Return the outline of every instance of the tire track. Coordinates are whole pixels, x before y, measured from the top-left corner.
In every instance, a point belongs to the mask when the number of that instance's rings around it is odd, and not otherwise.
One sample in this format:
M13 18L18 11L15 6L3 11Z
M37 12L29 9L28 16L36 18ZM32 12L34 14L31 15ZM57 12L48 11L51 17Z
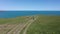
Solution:
M29 27L38 17L37 17L29 23L23 32L23 34L27 34L27 30Z
M29 24L29 22L33 21L34 20L29 20L20 30L15 32L14 34L20 34L23 29Z
M18 25L16 25L12 30L11 28L11 32L10 30L7 34L12 34L12 32L18 28L18 27L22 25L20 24Z
M28 23L21 24L21 23L17 25L6 34L19 34L22 30ZM28 20L27 18L26 20Z
M15 27L17 24L15 24L12 26L7 27L10 29L3 34L5 34Z

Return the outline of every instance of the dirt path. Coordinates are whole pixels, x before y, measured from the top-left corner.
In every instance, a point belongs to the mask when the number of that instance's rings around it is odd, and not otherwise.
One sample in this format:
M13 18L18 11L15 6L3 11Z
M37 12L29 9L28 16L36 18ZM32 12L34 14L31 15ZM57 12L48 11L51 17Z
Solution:
M27 23L21 24L21 23L17 25L12 29L8 32L6 33L9 34L19 34L22 30L28 23L29 21ZM26 20L27 20L27 19L26 18Z
M11 32L10 30L7 34L13 34L11 33L19 27L21 27L22 24L18 24L20 25L16 25L12 30L11 28Z
M8 23L0 25L0 34L5 34L17 24L6 24Z
M22 27L17 29L12 33L15 34L20 34L23 29L27 26L28 27L24 30L24 34L26 32L30 24L34 22L36 19L32 20L34 19L30 19L28 22L21 26Z
M37 17L29 23L23 32L23 34L27 34L27 30L29 27L38 17Z
M33 23L36 19L34 20L33 19L30 19L28 22L22 24L21 23L16 26L8 32L7 34L20 34L22 30L26 27L26 29L24 31L25 34L30 24ZM27 26L28 25L28 26ZM27 27L26 26L27 26Z
M31 22L34 21L32 19L30 20L24 25L23 26L20 30L15 32L15 34L20 34L23 29Z

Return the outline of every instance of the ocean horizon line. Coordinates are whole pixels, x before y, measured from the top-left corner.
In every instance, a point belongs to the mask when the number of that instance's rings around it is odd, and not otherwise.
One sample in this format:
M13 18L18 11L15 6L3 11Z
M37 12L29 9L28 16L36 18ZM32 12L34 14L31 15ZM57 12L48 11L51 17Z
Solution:
M7 18L19 16L26 16L29 15L27 16L32 15L39 15L37 14L44 15L59 15L60 17L60 11L6 11L4 12L0 12L0 18Z

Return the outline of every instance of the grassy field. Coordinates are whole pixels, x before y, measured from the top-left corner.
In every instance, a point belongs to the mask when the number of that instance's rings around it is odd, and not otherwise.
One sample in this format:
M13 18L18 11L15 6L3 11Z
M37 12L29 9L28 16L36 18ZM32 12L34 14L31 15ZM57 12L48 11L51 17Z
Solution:
M0 18L0 34L4 34L11 30L12 29L16 26L21 23L22 25L22 23L26 23L30 18L30 17L29 15L27 19L27 16L21 16L21 17L9 18Z
M16 23L15 24L19 23L23 23L23 22L27 20L25 19L29 19L25 17L27 16L21 16L21 17L9 18L0 18L0 24L6 24L7 23L12 24Z
M49 16L45 15L37 15L38 17L30 26L27 31L27 34L60 34L60 16L56 16L50 15ZM16 24L22 23L20 24L28 22L28 21L33 18L30 18L31 16L26 17L28 16L20 16L22 17L9 18L0 18L0 34L3 34L9 31L13 28L15 28L13 27L18 25ZM21 34L23 33L25 28L21 31Z
M27 34L60 34L60 16L50 16L52 15L48 16L41 16L39 15L37 20L33 23L31 25L28 29Z

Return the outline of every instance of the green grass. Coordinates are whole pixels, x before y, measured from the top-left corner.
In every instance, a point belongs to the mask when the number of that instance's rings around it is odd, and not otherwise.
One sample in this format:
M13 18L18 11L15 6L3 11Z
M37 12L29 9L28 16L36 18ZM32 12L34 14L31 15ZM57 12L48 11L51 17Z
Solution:
M22 23L26 21L26 19L30 19L25 17L27 16L20 16L22 17L10 18L0 18L0 24L7 24L5 23L13 24Z
M28 29L27 34L60 34L60 16L39 16L37 20L33 23L31 25Z

